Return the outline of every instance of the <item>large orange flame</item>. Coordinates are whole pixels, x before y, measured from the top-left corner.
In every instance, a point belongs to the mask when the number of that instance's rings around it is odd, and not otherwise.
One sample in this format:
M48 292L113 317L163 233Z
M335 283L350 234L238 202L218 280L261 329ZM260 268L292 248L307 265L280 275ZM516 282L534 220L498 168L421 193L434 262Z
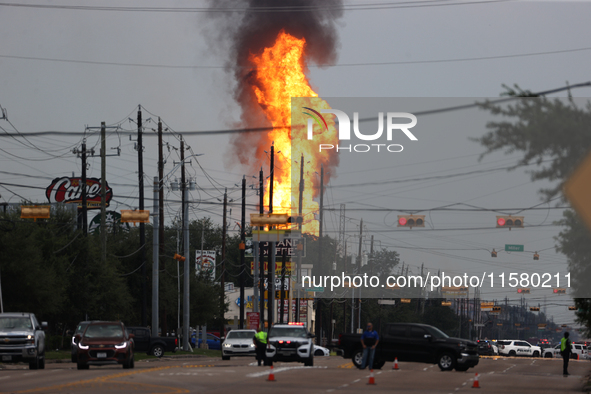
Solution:
M273 190L273 212L295 214L298 210L298 187L300 180L299 160L303 154L304 160L304 189L303 198L304 232L318 234L318 222L314 216L318 209L318 203L313 200L318 195L320 179L316 173L320 174L321 164L325 167L325 184L332 173L326 171L338 163L338 156L327 149L318 153L318 143L337 143L337 134L333 126L323 132L319 130L313 141L307 139L305 131L292 132L292 97L316 98L303 101L317 110L330 108L311 87L305 74L305 39L299 39L281 31L272 47L264 49L262 54L251 54L249 60L255 67L256 83L252 85L259 104L274 127L285 126L273 130L269 136L275 147L275 164ZM298 125L304 125L308 122L301 108L293 108L293 115ZM265 192L265 202L269 202L269 180Z

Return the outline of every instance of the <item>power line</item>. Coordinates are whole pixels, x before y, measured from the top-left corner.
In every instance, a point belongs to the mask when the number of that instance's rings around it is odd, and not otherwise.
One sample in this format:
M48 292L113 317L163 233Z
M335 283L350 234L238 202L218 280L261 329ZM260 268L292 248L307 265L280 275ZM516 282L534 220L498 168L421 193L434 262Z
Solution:
M312 64L306 66L309 68L342 67L377 66L400 65L433 64L465 62L504 59L529 57L581 52L591 50L591 47L576 48L546 51L521 53L475 57L464 57L444 59L429 59L409 61L362 62L360 63L341 63L318 65ZM23 60L31 60L64 63L115 66L153 68L170 69L185 69L189 70L204 69L226 69L226 66L216 65L182 65L160 64L137 63L115 62L68 59L10 55L0 55L0 58ZM251 70L260 70L269 69L272 67L253 67L236 65L235 68L243 68Z

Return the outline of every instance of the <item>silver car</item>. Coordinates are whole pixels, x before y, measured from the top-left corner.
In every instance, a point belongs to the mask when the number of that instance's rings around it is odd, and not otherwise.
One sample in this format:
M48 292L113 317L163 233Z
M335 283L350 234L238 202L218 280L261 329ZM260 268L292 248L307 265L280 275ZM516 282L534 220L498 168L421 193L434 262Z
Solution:
M239 329L235 330L231 330L224 339L221 347L223 360L228 360L233 356L255 356L255 346L253 339L256 334L256 330Z

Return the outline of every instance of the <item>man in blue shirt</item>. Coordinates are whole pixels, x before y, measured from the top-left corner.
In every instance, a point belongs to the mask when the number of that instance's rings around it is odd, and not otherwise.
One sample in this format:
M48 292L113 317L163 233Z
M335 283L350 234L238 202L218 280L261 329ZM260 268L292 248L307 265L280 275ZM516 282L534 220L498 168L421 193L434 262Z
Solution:
M379 336L377 332L373 330L373 326L372 323L367 323L367 326L361 337L361 342L363 349L363 355L361 369L365 369L368 364L371 371L373 368L373 362L375 353L375 349L379 341ZM369 355L369 364L367 363L368 359Z

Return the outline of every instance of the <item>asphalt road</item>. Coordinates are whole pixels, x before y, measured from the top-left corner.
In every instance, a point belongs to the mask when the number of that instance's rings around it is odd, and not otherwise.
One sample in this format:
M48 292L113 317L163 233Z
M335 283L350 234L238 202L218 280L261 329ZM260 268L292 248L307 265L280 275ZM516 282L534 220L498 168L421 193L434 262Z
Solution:
M74 363L47 363L45 370L30 371L25 365L7 365L0 368L0 393L194 393L298 393L357 393L361 391L380 393L459 393L463 392L512 393L550 393L581 392L585 377L591 369L591 362L571 360L568 377L562 376L562 361L557 359L508 358L500 357L481 359L479 365L466 372L443 372L435 365L415 363L399 363L399 371L392 370L392 363L387 363L382 370L374 370L375 385L369 385L369 370L357 370L347 359L332 357L316 357L314 367L305 367L299 363L274 363L275 382L267 381L270 367L257 367L252 358L237 358L226 361L215 358L198 357L192 358L169 358L159 360L136 362L133 370L125 370L120 366L91 366L89 370L77 370ZM481 390L472 389L475 373L479 373L478 382Z

